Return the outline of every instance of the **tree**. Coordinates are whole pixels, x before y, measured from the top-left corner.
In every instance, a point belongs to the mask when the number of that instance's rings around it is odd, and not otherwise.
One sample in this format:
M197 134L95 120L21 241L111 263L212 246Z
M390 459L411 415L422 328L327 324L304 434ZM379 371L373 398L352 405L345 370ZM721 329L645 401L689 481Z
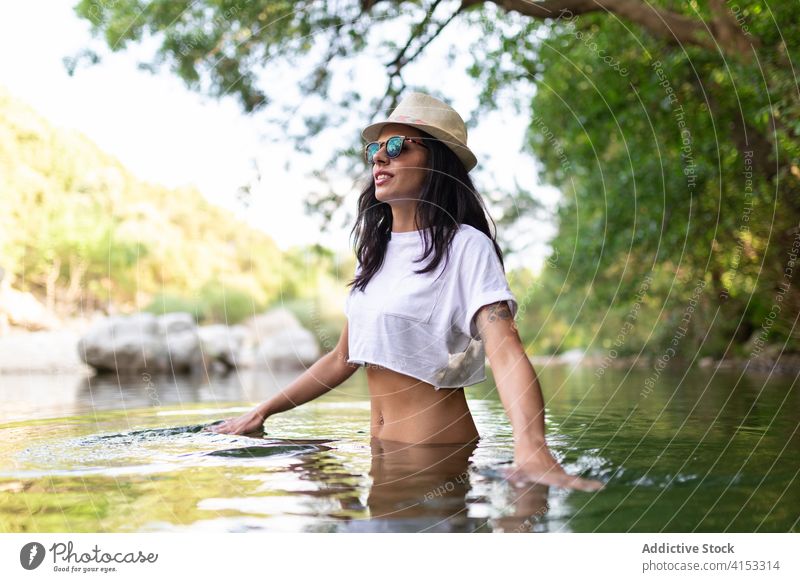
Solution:
M270 237L204 199L200 193L190 188L168 189L137 180L120 163L79 134L55 128L0 88L0 264L14 287L40 295L59 315L74 316L102 307L109 311L135 311L152 304L153 310L181 304L204 320L234 322L278 301L302 298L307 276L297 268L300 261L280 251ZM329 281L338 279L335 259L321 256L316 264Z
M301 149L324 129L351 128L354 113L360 121L394 106L406 87L404 74L454 22L467 27L480 39L468 48L454 41L450 53L471 58L467 73L480 84L480 105L468 121L509 101L531 118L525 147L541 161L541 177L564 192L554 247L561 257L575 256L573 292L593 291L588 306L601 307L633 291L650 270L674 271L686 288L677 291L678 311L691 292L691 281L708 277L712 304L727 309L739 341L755 328L783 282L800 222L799 187L800 100L793 67L800 56L800 35L795 27L782 30L778 23L796 22L800 13L797 2L636 0L520 0L298 1L199 0L195 2L119 0L110 4L83 0L75 8L111 50L121 50L151 34L159 48L147 68L167 66L192 88L216 96L235 95L248 113L270 108L285 90L280 81L286 66L304 72L299 87L305 98L327 102L321 112L304 115L304 129L293 133L290 123L303 104L287 103L273 121ZM365 55L383 59L386 91L365 105L353 87L331 94L337 63L354 63ZM355 131L317 172L320 176L333 167L346 172L358 165L360 147ZM793 287L786 302L784 336L789 337L800 300ZM310 205L324 213L339 202L338 194L311 196ZM405 29L405 41L380 36L382 22L393 21ZM72 70L83 60L98 62L99 53L89 50L67 62ZM522 208L531 208L530 196L522 190L514 194ZM446 97L439 88L413 87Z

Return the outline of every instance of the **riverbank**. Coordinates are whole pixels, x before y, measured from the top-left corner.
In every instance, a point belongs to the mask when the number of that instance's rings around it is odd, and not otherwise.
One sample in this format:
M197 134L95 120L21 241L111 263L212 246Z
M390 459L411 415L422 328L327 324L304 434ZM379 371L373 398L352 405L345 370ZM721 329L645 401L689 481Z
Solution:
M63 330L34 332L14 331L0 337L0 373L14 373L31 372L49 374L92 374L93 370L80 359L77 345L84 331L77 329L61 329Z
M235 368L263 367L272 370L282 369L295 370L310 366L321 357L319 342L312 332L304 327L290 310L280 307L251 317L242 324L230 325L221 324L198 326L190 313L176 312L158 316L144 312L126 316L98 316L92 319L78 319L60 322L56 329L30 330L6 326L0 333L0 373L84 374L113 373L128 375L145 372L174 374L227 372Z
M13 330L0 337L0 373L86 374L93 375L93 369L85 364L79 356L77 345L80 339L94 323L87 320L75 320L66 323L62 329L49 331L35 331ZM757 358L735 358L717 359L705 357L695 361L694 365L702 369L745 370L752 373L790 375L800 373L800 354L781 354L776 350L766 350ZM579 365L602 370L607 368L624 369L635 367L645 369L654 367L658 361L657 356L627 356L610 359L604 354L585 354L580 350L571 350L560 355L548 356L529 355L529 359L534 366L545 366L551 364L562 364ZM674 360L682 366L687 366L693 362Z
M693 365L700 369L713 370L738 370L761 374L778 375L796 375L800 370L800 354L780 354L779 348L764 351L758 358L733 358L717 359L710 357L700 358L694 361L688 360L672 359L671 362L684 368ZM530 361L537 366L542 366L550 364L567 364L584 366L596 369L600 375L603 370L610 368L617 369L628 369L632 368L651 369L655 367L659 361L656 355L620 356L611 360L606 353L581 355L579 350L572 350L561 355L549 356L529 356Z

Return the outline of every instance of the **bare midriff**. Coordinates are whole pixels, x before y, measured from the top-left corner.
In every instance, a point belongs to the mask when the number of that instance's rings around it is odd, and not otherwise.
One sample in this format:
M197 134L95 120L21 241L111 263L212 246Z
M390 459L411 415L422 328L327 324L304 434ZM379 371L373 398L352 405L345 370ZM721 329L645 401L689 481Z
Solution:
M468 407L463 388L442 388L437 390L430 384L410 376L385 368L370 364L365 367L371 399L371 435L380 439L405 443L426 444L456 444L477 441L479 435Z

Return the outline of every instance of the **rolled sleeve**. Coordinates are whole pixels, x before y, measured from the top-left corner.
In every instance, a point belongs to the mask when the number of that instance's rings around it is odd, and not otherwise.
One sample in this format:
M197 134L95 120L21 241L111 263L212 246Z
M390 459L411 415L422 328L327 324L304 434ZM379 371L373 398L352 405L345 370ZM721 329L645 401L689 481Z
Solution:
M465 317L462 323L463 331L473 339L480 339L474 317L483 306L505 300L508 304L512 317L516 316L518 305L516 298L511 291L502 265L491 240L484 235L471 241L466 250L463 264L459 274L459 283L466 308Z

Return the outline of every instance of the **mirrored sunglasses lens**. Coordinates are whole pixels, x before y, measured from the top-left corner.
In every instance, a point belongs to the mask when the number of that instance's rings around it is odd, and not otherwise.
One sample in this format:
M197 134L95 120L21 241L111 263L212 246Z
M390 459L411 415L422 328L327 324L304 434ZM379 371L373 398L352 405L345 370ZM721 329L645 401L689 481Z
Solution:
M367 162L371 163L375 155L378 151L380 149L380 145L376 142L371 142L373 143L368 144L366 148L366 152Z
M391 137L387 142L387 153L390 158L397 157L401 152L403 145L403 137Z

